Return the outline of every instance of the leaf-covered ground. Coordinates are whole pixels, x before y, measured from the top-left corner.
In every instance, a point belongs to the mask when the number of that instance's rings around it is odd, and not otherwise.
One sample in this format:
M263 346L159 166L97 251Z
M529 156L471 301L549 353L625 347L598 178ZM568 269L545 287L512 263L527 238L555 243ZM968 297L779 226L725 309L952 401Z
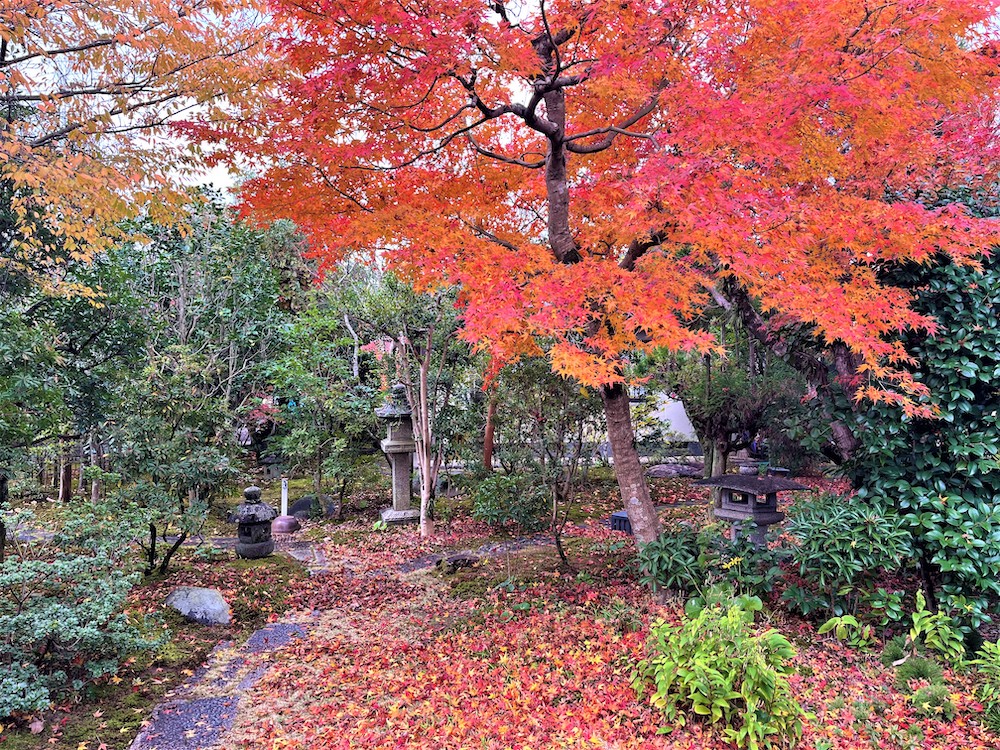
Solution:
M370 535L353 546L329 544L326 550L335 570L300 584L290 601L311 624L310 636L286 649L238 716L234 743L247 750L287 748L484 748L724 748L728 746L696 723L664 736L656 713L637 699L630 683L632 667L643 653L648 625L654 617L678 618L679 603L660 603L634 583L630 546L622 536L594 523L569 528L571 554L581 573L559 574L552 548L528 550L493 560L453 578L419 572L398 575L391 564L429 548L411 529ZM818 750L873 748L998 748L1000 740L983 728L969 676L946 672L959 715L952 723L917 717L905 694L893 687L893 675L875 658L816 635L813 624L782 618L774 622L798 646L793 691L810 715L800 747ZM458 529L452 529L450 543L461 541Z
M233 627L205 629L168 617L176 639L149 660L129 665L117 680L99 686L80 706L63 706L46 716L44 730L35 737L25 729L0 733L0 748L125 748L152 706L188 676L217 641L243 638L266 621L292 621L306 624L309 634L270 657L271 668L250 699L241 703L234 730L223 746L255 750L290 748L486 748L661 748L722 750L727 745L696 723L664 735L656 712L637 699L630 682L633 665L643 655L648 627L655 617L679 618L680 602L659 602L637 583L634 542L597 521L618 508L613 486L595 481L582 491L565 541L575 572L564 572L552 545L507 550L495 531L459 513L430 540L421 539L412 527L377 532L366 515L338 524L308 525L304 533L323 551L329 572L309 577L284 557L255 562L230 560L203 561L186 551L177 571L165 579L149 579L133 595L136 612L162 612L162 599L174 585L218 586L234 607ZM800 747L806 750L921 749L964 750L1000 748L1000 740L983 727L970 675L945 672L959 715L953 723L920 718L875 655L862 654L816 634L814 624L774 614L772 622L798 647L793 691L809 714ZM651 482L664 517L698 523L707 519L707 491L680 478ZM490 548L495 553L477 566L447 576L426 567L407 573L413 563L451 550Z

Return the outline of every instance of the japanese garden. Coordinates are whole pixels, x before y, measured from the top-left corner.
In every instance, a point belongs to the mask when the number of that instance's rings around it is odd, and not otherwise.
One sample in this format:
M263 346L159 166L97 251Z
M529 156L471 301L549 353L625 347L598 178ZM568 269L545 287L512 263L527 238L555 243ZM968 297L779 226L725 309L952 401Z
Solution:
M290 750L314 748L981 750L1000 748L1000 2L985 0L453 0L4 0L0 7L0 750Z

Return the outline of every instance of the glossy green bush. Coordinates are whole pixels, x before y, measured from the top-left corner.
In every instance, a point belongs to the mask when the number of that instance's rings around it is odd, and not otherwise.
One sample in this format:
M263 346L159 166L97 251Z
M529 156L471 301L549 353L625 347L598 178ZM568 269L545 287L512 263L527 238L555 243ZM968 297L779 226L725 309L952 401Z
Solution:
M544 517L549 510L550 499L545 489L513 476L501 474L494 474L481 481L477 486L473 495L473 517L495 527L500 527L512 523L527 531L537 530L545 526Z
M664 731L683 726L693 717L720 728L725 739L740 748L766 748L796 740L801 736L803 711L793 697L787 677L795 671L790 661L796 654L788 640L773 628L756 635L751 630L755 612L761 609L761 601L753 596L736 600L710 602L688 614L680 626L660 620L653 625L648 646L648 657L639 663L633 675L633 684L639 694L662 712L668 724Z
M814 586L822 598L822 603L833 615L856 614L862 597L874 587L873 583L880 570L897 568L904 559L909 548L909 537L902 521L893 509L859 501L855 498L826 495L815 500L800 503L795 508L786 530L793 543L790 548L791 557L803 579ZM795 606L797 600L786 592L785 599Z
M916 359L915 378L929 388L925 403L937 411L938 419L911 418L897 407L878 403L854 415L855 433L861 442L850 467L861 498L890 504L899 509L911 539L913 553L935 585L938 606L967 626L978 627L991 617L991 604L1000 594L1000 424L1000 266L995 257L983 259L983 272L944 263L934 266L911 266L893 272L889 281L915 290L915 309L933 317L938 327L933 336L918 330L901 338L908 352Z

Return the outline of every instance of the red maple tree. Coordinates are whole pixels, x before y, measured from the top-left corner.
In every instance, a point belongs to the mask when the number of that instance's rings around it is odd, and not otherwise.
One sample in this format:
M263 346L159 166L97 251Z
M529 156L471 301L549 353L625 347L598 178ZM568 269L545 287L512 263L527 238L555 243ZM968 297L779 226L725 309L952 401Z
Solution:
M995 131L996 61L985 33L997 3L966 0L719 0L474 0L435 3L388 0L272 0L273 17L289 29L279 49L284 71L269 97L213 131L235 152L262 158L268 167L245 187L246 206L261 218L290 217L308 232L325 264L354 252L382 254L416 286L460 285L465 334L501 363L525 354L547 353L555 370L601 390L621 493L638 540L647 542L659 529L635 450L626 391L629 353L657 348L708 350L716 344L691 322L726 285L756 300L759 310L810 326L820 341L845 347L860 361L858 396L913 404L921 388L901 371L907 355L885 334L934 323L911 312L909 294L881 283L880 267L901 260L929 261L942 253L967 262L998 239L995 224L973 217L955 202L957 196L990 194L999 164Z

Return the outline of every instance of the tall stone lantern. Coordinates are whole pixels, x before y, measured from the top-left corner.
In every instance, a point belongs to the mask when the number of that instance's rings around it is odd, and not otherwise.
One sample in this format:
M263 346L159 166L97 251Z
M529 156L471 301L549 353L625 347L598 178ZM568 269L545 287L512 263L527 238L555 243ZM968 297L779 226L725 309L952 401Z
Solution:
M392 507L383 509L381 513L382 520L389 524L419 522L420 510L411 507L412 489L413 456L416 448L413 433L411 418L412 412L407 402L405 388L402 384L396 384L391 389L387 403L375 410L376 416L387 423L387 437L381 441L381 447L388 459L391 467L392 485Z

